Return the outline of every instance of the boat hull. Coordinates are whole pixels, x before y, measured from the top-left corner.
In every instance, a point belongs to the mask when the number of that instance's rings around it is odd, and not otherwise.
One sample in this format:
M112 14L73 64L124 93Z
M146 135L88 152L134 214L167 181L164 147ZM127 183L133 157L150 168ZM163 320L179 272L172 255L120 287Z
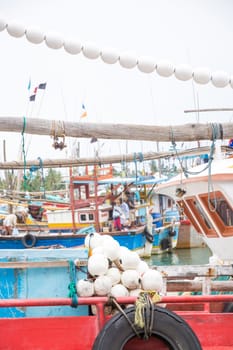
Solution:
M88 258L88 250L84 248L78 248L76 249L54 249L50 250L30 249L23 250L19 249L13 250L0 250L0 294L2 299L8 299L15 298L19 299L28 298L33 298L37 297L42 298L55 297L53 296L67 297L69 293L69 286L73 279L87 278L87 271L86 267ZM17 318L32 317L57 316L88 315L88 306L82 306L78 309L74 309L66 306L62 307L58 305L53 307L47 306L38 308L25 307L0 308L0 318ZM78 258L83 266L79 269L74 269L76 273L72 276L71 265Z
M33 248L48 248L52 247L57 248L61 247L66 248L70 248L74 247L83 246L85 241L86 234L95 232L95 228L91 226L82 230L83 233L73 233L53 234L51 233L47 234L43 233L33 234L29 234L27 233L14 236L10 236L0 235L0 250L18 249ZM114 239L118 241L121 246L124 246L133 251L136 251L140 253L140 255L143 254L144 249L146 242L146 238L144 232L144 226L141 227L124 231L102 232L101 234L105 235L106 234L111 235Z
M91 350L97 336L104 325L110 318L103 315L103 303L106 302L106 298L94 298L92 302L89 298L80 298L80 304L97 303L97 299L99 304L99 313L95 316L50 317L30 318L0 318L0 326L3 335L0 342L0 349L16 350L27 350L36 349L45 350L49 349L58 350L65 350L63 349L75 350L79 349L86 350ZM211 313L207 307L210 303L205 302L206 310L200 311L176 312L191 328L197 337L203 350L230 350L233 346L232 329L233 317L233 313ZM133 341L124 346L124 349L131 350L139 349L150 350L155 349L155 343L159 339L156 337L150 337L147 341L137 338L135 334ZM201 302L201 296L191 297L191 301L187 301L184 297L165 297L160 301L168 303L170 298L170 303L185 302L191 303ZM67 299L57 300L53 299L40 301L39 305L56 304L68 304L71 302ZM0 301L0 307L17 304L17 300ZM38 305L38 300L25 300L20 303L24 306L30 304ZM216 302L220 296L214 296ZM115 330L115 335L117 338L117 330ZM123 300L126 304L127 299ZM167 347L162 348L167 350Z
M168 225L157 228L153 228L153 234L154 240L153 238L152 254L161 254L167 252L172 252L173 249L176 248L178 238L179 230L179 222L177 222L172 225Z
M198 248L205 247L206 245L201 235L197 233L195 229L191 224L189 220L184 220L180 222L180 226L177 243L176 248L179 249L183 249Z

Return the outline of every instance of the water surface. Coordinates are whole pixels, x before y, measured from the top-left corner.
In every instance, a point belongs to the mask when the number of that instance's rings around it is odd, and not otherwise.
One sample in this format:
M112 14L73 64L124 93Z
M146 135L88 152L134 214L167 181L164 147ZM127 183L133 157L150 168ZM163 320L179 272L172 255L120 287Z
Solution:
M205 247L203 248L181 249L174 249L172 253L164 253L160 255L154 255L150 258L149 259L145 259L147 263L151 266L162 265L197 265L208 264L209 262L209 258L212 254L209 248Z

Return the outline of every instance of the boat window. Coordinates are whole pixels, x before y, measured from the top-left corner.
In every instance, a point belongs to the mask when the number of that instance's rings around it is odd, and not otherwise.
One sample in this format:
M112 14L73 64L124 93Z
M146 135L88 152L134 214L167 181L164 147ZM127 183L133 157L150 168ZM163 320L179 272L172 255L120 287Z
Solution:
M87 215L85 214L80 214L80 222L88 221L87 220Z
M95 218L93 213L83 213L79 215L80 221L81 223L86 222L92 222L96 221L93 219Z
M189 210L191 214L191 216L193 216L201 227L202 231L203 232L209 237L218 237L218 235L215 231L209 219L205 213L202 207L195 196L192 197L186 198L185 199L185 203L186 201Z
M224 236L228 236L231 234L233 227L233 210L229 203L225 197L220 191L215 191L217 192L211 193L208 197L208 194L203 194L199 195L200 199L211 217L212 217L215 223L218 228L220 233Z

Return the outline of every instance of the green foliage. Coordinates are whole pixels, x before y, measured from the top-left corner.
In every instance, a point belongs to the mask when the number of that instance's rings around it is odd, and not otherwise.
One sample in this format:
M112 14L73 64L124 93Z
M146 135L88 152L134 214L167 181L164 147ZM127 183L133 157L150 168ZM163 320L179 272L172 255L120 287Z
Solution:
M58 190L65 189L65 185L63 181L62 180L62 175L60 172L53 169L49 169L46 175L42 176L42 174L41 170L39 170L35 173L31 174L29 171L26 175L27 177L26 183L26 187L27 191L31 192L46 191L53 191ZM23 181L21 185L21 190L25 190Z

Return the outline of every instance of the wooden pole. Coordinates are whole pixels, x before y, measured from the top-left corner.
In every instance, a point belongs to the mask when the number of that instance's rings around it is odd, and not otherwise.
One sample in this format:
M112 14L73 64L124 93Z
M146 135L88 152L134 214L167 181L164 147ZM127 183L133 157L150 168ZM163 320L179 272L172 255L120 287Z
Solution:
M69 170L70 184L70 203L71 207L72 223L72 229L73 233L76 233L76 229L75 214L75 205L74 192L73 175L72 169L70 166Z
M62 159L43 159L43 168L61 168L73 166L83 166L105 164L122 163L122 155L112 155L110 156L101 156L92 158ZM146 161L155 159L159 159L180 156L191 156L209 153L210 148L206 146L204 147L188 149L183 151L173 152L148 152L143 154L143 160ZM0 162L0 169L23 169L25 165L23 161L12 161L8 162ZM140 154L128 154L123 158L127 162L131 162L136 160L140 160ZM26 168L30 168L32 166L39 166L39 160L27 160ZM223 152L226 151L233 151L232 149L226 146L222 146L221 148Z
M209 124L194 123L179 125L162 126L154 125L120 124L92 123L71 122L56 120L50 120L35 118L30 118L26 120L22 117L0 117L0 131L5 132L22 132L23 129L25 134L48 135L55 137L62 137L66 136L71 137L82 138L113 139L164 142L186 142L202 140L221 139L227 139L232 138L233 132L233 123L207 123Z

